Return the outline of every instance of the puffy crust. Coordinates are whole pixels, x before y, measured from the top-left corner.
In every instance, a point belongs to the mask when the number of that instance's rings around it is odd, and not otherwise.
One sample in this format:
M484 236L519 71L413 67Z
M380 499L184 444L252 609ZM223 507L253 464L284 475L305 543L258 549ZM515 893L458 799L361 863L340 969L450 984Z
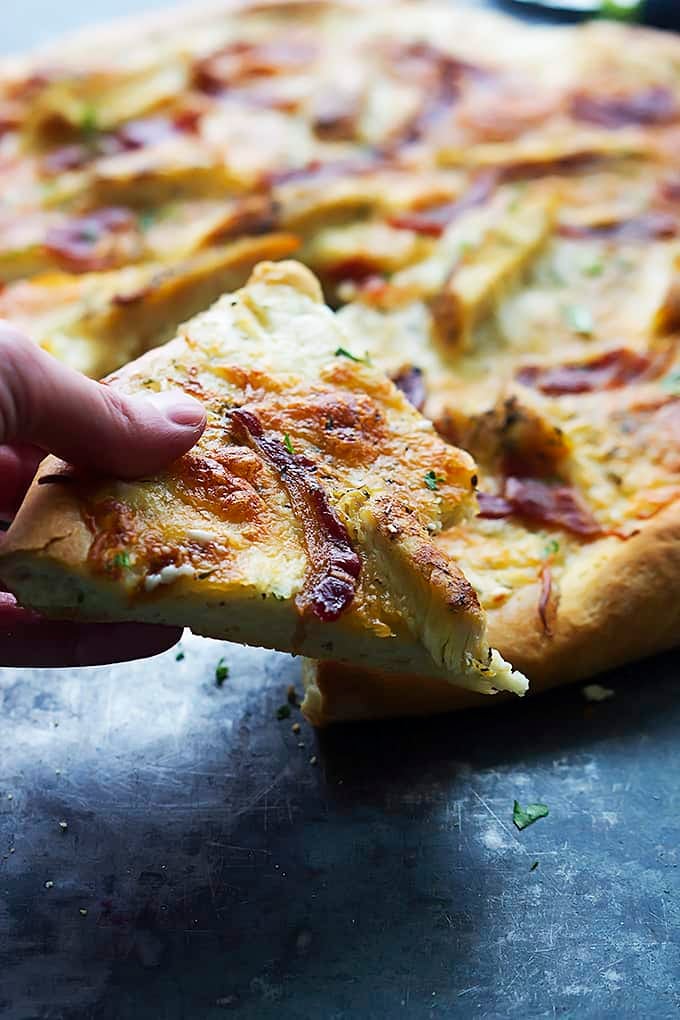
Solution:
M559 685L589 677L635 659L671 648L680 641L680 501L658 513L638 534L624 542L614 539L596 543L571 565L561 582L557 615L551 636L547 635L537 610L540 592L538 583L519 590L501 609L488 611L489 642L530 679L529 693L537 693ZM341 720L409 715L423 715L505 703L508 695L501 693L492 699L459 689L443 687L437 679L419 676L394 676L342 666L336 663L305 661L303 675L306 691L303 712L318 727Z

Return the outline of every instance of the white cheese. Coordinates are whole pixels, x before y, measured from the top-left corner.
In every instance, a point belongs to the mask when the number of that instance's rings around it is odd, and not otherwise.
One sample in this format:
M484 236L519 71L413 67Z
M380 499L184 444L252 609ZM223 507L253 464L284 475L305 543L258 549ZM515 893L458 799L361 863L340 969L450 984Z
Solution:
M208 530L201 529L195 528L197 529L188 529L186 533L188 539L198 542L202 544L207 544L218 539L217 534Z
M160 572L147 575L144 582L144 589L148 592L152 591L160 585L166 584L170 584L182 577L195 576L195 569L191 564L185 563L178 567L172 563L162 568Z

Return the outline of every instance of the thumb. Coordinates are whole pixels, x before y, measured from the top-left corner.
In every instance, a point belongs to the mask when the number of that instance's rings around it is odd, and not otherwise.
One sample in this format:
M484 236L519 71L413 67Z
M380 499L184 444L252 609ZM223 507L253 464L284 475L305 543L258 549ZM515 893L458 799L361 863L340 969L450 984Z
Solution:
M124 478L130 478L158 470L190 449L200 437L205 427L206 417L200 402L178 390L140 396L128 396L88 378L60 363L7 323L0 322L0 444L30 443L78 466Z

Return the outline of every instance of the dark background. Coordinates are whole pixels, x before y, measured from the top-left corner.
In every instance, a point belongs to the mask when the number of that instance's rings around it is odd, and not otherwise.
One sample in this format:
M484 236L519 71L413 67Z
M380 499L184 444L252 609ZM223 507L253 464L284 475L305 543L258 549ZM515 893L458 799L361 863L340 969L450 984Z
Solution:
M187 637L178 652L136 664L77 671L0 671L0 1016L16 1020L213 1020L226 1016L262 1020L418 1020L428 1018L668 1018L680 1015L680 839L678 662L670 655L632 666L602 680L617 692L604 704L587 705L578 686L505 708L421 721L342 726L317 736L303 721L299 736L290 730L299 713L279 722L275 715L300 670L287 656ZM17 49L85 22L163 3L24 0L3 17L1 47ZM551 814L520 834L511 824L513 799L547 802ZM215 685L214 669L224 655L231 674L221 689Z

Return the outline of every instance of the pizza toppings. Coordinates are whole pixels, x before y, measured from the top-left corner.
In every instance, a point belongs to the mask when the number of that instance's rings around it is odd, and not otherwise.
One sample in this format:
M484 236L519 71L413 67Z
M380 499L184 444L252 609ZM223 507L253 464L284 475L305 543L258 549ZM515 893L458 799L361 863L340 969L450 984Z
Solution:
M426 401L427 393L422 369L412 365L408 365L400 369L396 374L392 376L392 380L410 402L418 411L422 411Z
M559 227L559 234L563 237L577 239L599 239L624 243L635 242L644 242L674 238L678 233L678 218L670 213L659 210L652 210L627 219L591 224L585 224L562 222Z
M314 465L304 457L293 454L277 438L266 434L257 416L243 409L236 409L230 415L233 433L237 441L251 445L278 473L282 484L289 495L294 511L302 526L310 564L302 591L297 595L296 604L301 614L311 613L324 622L335 621L352 604L361 570L361 560L353 549L346 529L334 512L322 487L314 476Z
M489 170L478 175L467 190L458 200L409 212L397 214L389 218L388 222L393 228L410 230L432 237L440 237L448 226L467 211L488 201L498 185L499 175L497 171Z
M544 633L548 637L552 637L553 633L553 625L557 609L557 601L553 587L553 577L550 563L545 563L542 567L540 573L540 592L538 606L538 613L540 618Z
M505 481L502 497L478 492L480 518L497 519L516 515L528 522L556 526L582 538L593 538L603 536L604 530L581 500L572 487L560 484L554 485L538 479L510 476Z
M210 95L218 95L233 87L250 83L254 80L302 71L312 63L316 56L316 47L311 40L297 36L280 36L274 39L260 43L244 41L236 41L200 61L195 65L193 74L195 87Z
M570 363L560 366L523 366L515 376L519 382L552 396L593 392L620 387L647 375L651 366L651 360L647 355L639 354L627 348L616 348L595 358Z
M680 112L674 95L670 90L662 86L656 86L628 94L624 93L608 96L577 92L571 99L570 112L574 119L605 128L610 129L639 126L651 126L667 124L677 119Z
M123 208L112 207L97 210L79 217L72 218L49 228L45 239L45 249L64 268L72 272L86 272L106 270L129 261L133 261L140 255L141 241L136 219L130 211Z

